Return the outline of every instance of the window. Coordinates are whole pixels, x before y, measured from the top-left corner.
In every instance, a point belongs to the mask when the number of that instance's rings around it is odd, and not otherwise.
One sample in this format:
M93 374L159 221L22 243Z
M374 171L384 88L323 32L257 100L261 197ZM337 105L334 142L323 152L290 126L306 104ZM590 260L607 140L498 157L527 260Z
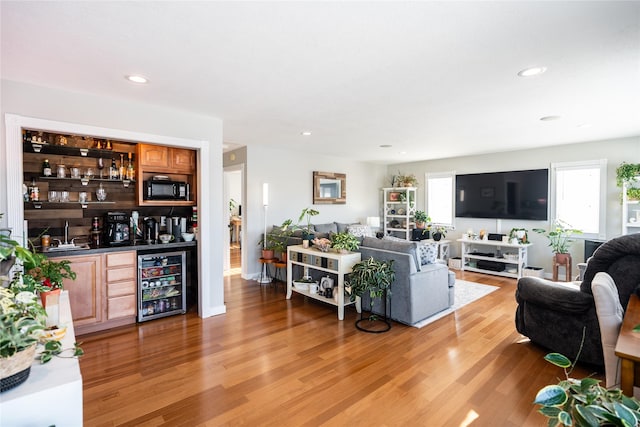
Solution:
M426 212L431 218L432 223L449 227L453 227L454 213L454 182L455 172L444 172L442 173L428 173L425 175L426 187Z
M582 237L604 239L606 225L605 218L606 172L606 160L562 163L551 164L551 221L561 220L568 224L572 227L583 231Z

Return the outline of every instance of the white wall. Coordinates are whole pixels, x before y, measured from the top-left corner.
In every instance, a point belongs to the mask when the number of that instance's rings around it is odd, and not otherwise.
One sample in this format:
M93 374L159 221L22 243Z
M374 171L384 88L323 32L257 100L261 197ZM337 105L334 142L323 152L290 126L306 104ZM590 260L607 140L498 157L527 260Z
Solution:
M264 221L262 201L262 183L269 183L269 205L267 215L268 229L291 217L296 223L303 208L312 206L321 213L312 219L312 223L345 222L365 222L367 216L379 216L381 207L380 189L383 185L386 175L386 166L353 161L331 156L308 156L298 152L278 150L265 147L249 146L247 150L247 185L246 202L243 211L245 230L243 250L243 278L255 278L259 273L260 265L258 261L260 250L258 243L264 230ZM347 203L343 205L313 205L313 171L343 173L347 174Z
M607 199L606 235L607 239L621 235L621 218L620 191L615 182L616 169L623 161L640 164L640 137L562 145L553 147L442 159L393 165L388 166L388 177L400 171L404 173L414 173L419 179L418 209L425 209L425 173L454 171L458 174L548 168L551 163L603 159L607 160ZM549 227L549 221L486 220L480 219L455 218L456 230L447 233L447 239L456 240L469 228L476 230L485 229L489 232L500 232L507 233L514 227L522 227L528 229ZM547 273L551 272L551 253L546 237L530 232L529 237L533 245L529 252L529 265L544 267ZM579 240L572 248L574 273L577 273L576 264L583 261L584 248L583 242ZM459 255L460 245L456 242L451 248L454 255Z
M11 162L22 162L21 158L6 158L7 149L5 115L11 113L21 116L113 130L117 132L150 135L152 140L161 140L161 136L195 141L199 144L206 144L206 148L199 151L199 162L208 166L199 171L201 180L206 180L210 194L199 196L199 214L203 223L200 227L203 237L217 244L208 244L200 251L201 285L206 287L201 315L205 316L224 312L224 299L222 279L222 246L223 226L226 236L227 229L222 220L222 121L218 118L199 115L176 110L111 98L78 93L1 80L1 112L3 117L0 144L0 189L0 212L7 211L7 165ZM8 218L3 218L4 225Z

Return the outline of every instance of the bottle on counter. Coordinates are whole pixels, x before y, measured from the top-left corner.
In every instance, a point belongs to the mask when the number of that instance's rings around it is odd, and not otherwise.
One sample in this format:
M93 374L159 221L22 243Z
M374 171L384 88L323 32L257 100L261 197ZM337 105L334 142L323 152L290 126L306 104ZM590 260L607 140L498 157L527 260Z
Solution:
M52 170L48 159L44 159L42 166L42 172L43 176L47 177L51 177L52 173Z

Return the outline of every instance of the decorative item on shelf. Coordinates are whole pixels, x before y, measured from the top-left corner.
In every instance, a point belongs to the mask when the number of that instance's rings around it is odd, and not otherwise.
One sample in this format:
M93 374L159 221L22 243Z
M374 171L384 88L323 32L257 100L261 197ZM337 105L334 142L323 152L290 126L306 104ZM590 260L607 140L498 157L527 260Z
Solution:
M345 253L351 251L355 251L359 249L359 240L356 236L351 234L348 232L339 232L332 235L331 239L332 247L341 253Z
M524 244L528 243L528 230L524 228L513 228L510 230L509 237L508 235L509 242L513 242L515 238L516 243L520 244Z
M391 292L390 288L395 279L395 272L393 268L394 260L386 261L379 261L370 256L370 258L356 263L353 267L345 288L350 296L350 300L354 301L356 297L360 297L366 293L369 297L371 302L371 313L367 319L360 318L356 323L356 328L365 332L378 333L387 331L392 327L385 317L379 318L374 311L374 305L376 300L381 299L384 295L387 300L391 298ZM384 325L383 329L365 328L362 326L364 321L370 322L381 321Z
M398 192L392 192L390 193L389 194L389 201L399 201L400 199L400 193Z
M96 196L97 200L101 202L106 200L107 196L107 194L106 190L103 186L101 182L96 190Z
M414 174L403 174L400 172L397 173L399 174L394 177L394 186L399 187L416 187L418 180Z
M314 247L321 251L322 252L328 252L328 251L331 247L331 240L330 240L326 238L314 238L312 241Z
M432 237L434 241L439 241L443 238L446 237L447 228L443 226L436 226L431 231L432 233Z

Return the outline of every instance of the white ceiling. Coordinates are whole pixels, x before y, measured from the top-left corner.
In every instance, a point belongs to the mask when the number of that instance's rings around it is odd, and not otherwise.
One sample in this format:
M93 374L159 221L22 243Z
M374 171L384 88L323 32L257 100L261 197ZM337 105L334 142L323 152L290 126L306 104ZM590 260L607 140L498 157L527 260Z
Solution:
M157 104L223 118L225 143L243 145L263 145L383 163L393 163L640 135L640 2L587 1L451 2L75 2L1 1L2 36L1 71L3 79ZM521 69L539 65L549 68L545 74L527 79L516 76ZM123 75L141 73L151 80L146 86L130 84ZM561 120L540 121L541 116L561 115ZM314 131L311 137L300 136L303 130Z

